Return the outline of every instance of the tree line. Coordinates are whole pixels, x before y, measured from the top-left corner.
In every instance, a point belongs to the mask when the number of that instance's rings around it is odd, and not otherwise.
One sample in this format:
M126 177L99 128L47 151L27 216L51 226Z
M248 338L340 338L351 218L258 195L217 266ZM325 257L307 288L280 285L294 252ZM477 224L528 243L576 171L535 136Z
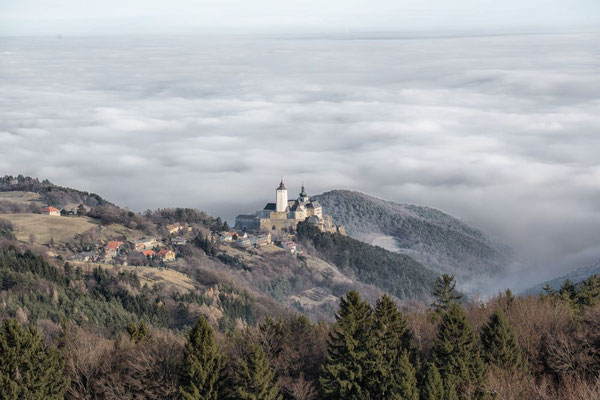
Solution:
M455 289L454 278L444 275L436 279L433 293L437 299L429 309L403 313L390 296L384 295L372 306L353 290L341 299L334 323L314 323L301 315L275 321L267 317L255 327L241 327L224 334L213 328L206 318L200 317L192 329L182 336L137 321L113 339L102 338L65 320L57 332L42 332L33 326L23 326L14 319L5 319L0 327L0 399L117 399L153 398L160 399L251 399L255 400L320 399L352 400L559 399L597 399L600 392L600 278L594 276L579 286L567 283L558 291L548 291L540 296L524 298L513 296L509 290L486 304L467 305Z

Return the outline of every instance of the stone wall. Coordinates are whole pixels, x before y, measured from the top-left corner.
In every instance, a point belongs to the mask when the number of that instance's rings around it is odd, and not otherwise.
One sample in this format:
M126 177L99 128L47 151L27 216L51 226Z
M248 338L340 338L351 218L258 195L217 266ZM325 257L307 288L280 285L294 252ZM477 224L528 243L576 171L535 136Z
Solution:
M292 219L280 219L260 218L260 230L268 232L273 230L294 229L299 221Z
M260 229L260 222L258 217L250 218L237 217L235 223L235 230L242 231L254 231Z

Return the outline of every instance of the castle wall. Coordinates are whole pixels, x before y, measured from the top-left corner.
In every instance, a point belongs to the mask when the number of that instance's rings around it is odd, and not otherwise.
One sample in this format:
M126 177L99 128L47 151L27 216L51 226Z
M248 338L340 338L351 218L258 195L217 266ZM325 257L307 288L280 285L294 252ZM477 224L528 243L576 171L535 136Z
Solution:
M259 211L254 215L239 215L236 219L235 229L246 231L258 231L269 232L275 230L295 230L297 225L301 221L308 220L320 229L327 232L346 234L343 226L336 227L333 223L331 216L323 214L323 210L320 204L316 201L311 201L305 192L303 187L298 200L288 201L287 190L282 181L276 192L276 204L268 203L263 210Z
M287 219L287 212L284 211L282 212L275 211L270 213L268 218L273 219Z
M297 224L300 220L290 219L282 219L260 218L260 231L272 231L273 229L277 230L290 229L290 228L295 229Z
M249 217L247 218L241 217L237 217L235 221L235 228L233 229L240 231L254 231L259 229L260 227L260 223L259 218L255 217L253 218Z

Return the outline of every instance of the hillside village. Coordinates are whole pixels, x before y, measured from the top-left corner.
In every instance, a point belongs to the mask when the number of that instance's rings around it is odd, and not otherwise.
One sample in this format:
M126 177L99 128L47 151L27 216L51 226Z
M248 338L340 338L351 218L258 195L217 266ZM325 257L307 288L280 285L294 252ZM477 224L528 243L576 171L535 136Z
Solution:
M59 243L52 237L47 243L40 243L50 247L48 254L52 256L60 256L68 260L121 265L157 265L165 268L170 263L176 261L181 247L191 242L200 235L205 235L205 239L213 245L227 246L248 251L261 249L269 245L269 251L273 251L277 248L295 255L300 253L298 246L293 240L294 235L290 233L277 232L277 241L271 232L251 232L231 230L211 230L207 232L203 229L184 223L172 223L159 228L163 235L138 237L138 233L130 237L125 233L112 235L77 248ZM44 215L50 217L55 221L67 219L84 218L86 214L85 207L81 204L78 212L70 208L64 208L60 209L53 206L47 206L30 213L34 215ZM36 242L35 233L30 232L27 240L32 244ZM2 218L12 219L10 214L0 214ZM16 223L17 234L19 232L19 223ZM52 220L45 222L52 224Z
M208 230L203 226L178 222L158 225L157 235L140 235L140 231L130 230L111 231L101 224L95 224L86 231L75 229L73 237L60 240L51 233L64 225L76 225L75 220L80 219L88 221L92 208L83 204L68 204L61 207L57 204L40 205L40 199L33 192L1 192L0 200L6 209L8 205L27 204L29 208L9 210L17 212L0 213L0 217L9 220L14 224L17 235L31 244L37 243L49 247L47 255L76 262L94 263L127 266L157 266L163 268L176 261L181 255L181 247L200 239L209 246L217 246L255 253L283 251L299 256L303 253L299 245L294 241L296 225L301 221L306 220L325 232L334 232L344 234L344 226L334 226L330 215L323 214L321 205L307 196L303 185L298 199L288 201L287 189L282 181L276 191L276 203L267 203L264 209L252 215L239 215L236 219L235 229L231 230L226 223ZM43 235L47 240L38 240L35 233L45 227L50 231ZM103 232L99 238L93 231ZM33 222L37 218L47 218ZM12 184L19 184L13 180Z
M288 200L285 186L282 181L275 191L275 203L267 203L266 209L274 208L274 212L262 210L253 216L263 221L263 228L236 225L233 230L225 221L198 210L186 208L168 208L136 213L108 202L98 195L56 185L32 177L0 177L0 246L18 245L24 251L29 249L58 265L68 264L88 279L104 281L106 270L117 280L134 279L135 285L118 286L120 293L139 296L138 284L152 297L174 309L185 308L188 313L207 315L216 324L237 325L251 323L275 305L302 312L314 319L332 319L340 295L352 288L359 290L368 298L374 300L385 290L400 299L427 299L434 273L408 257L371 246L344 235L344 226L334 226L317 200L308 197L303 187L297 200ZM202 306L202 312L189 302Z

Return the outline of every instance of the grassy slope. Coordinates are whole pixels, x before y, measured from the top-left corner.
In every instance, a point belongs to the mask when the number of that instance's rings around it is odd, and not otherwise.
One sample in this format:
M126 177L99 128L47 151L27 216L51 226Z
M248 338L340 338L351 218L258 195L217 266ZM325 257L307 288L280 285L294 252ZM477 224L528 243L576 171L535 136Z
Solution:
M6 192L0 192L0 201L9 201L15 203L24 205L28 205L33 204L37 206L43 207L44 204L39 194L31 192L11 191Z
M170 293L178 292L183 294L195 289L196 283L186 275L172 269L159 268L146 266L116 266L112 264L105 264L69 261L75 267L79 266L87 273L91 273L93 269L99 266L105 269L114 271L118 273L123 272L135 272L138 276L142 285L147 284L151 287L157 284L162 285L165 290Z
M35 235L35 243L40 244L48 244L52 238L56 243L63 243L71 239L78 234L82 234L90 229L99 227L97 221L91 218L79 216L52 216L40 214L24 214L0 214L0 218L11 221L14 227L14 233L18 241L28 242L31 234ZM131 239L136 239L142 237L143 233L125 227L117 224L113 224L102 228L102 236L105 238L118 235L124 235Z
M52 238L56 242L65 242L71 239L77 234L81 234L97 225L93 223L91 219L80 217L53 216L38 214L0 214L0 218L11 221L14 227L14 232L17 240L27 242L32 233L35 237L35 242L39 244L48 244Z

